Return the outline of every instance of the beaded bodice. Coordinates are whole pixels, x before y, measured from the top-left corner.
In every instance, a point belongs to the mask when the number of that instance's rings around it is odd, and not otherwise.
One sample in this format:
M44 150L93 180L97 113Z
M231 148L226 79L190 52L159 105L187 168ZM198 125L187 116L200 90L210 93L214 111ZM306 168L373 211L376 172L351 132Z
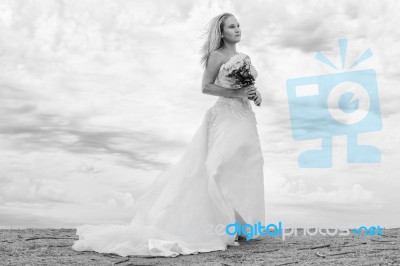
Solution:
M220 96L215 104L215 108L216 107L224 105L224 106L229 108L234 116L238 118L242 118L250 114L254 114L249 99L237 98L233 98ZM231 89L235 89L233 86L235 81L231 78L227 77L230 66L231 68L235 64L239 63L243 60L248 60L250 63L250 59L245 53L239 53L234 55L225 63L221 65L216 79L215 84L222 87ZM253 65L250 65L250 71L253 76L257 79L258 74L256 70Z

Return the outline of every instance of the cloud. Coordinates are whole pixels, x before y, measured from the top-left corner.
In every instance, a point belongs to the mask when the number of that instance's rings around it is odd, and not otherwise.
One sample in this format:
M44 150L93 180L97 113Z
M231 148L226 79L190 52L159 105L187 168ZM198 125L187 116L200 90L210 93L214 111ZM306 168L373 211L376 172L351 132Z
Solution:
M62 225L63 221L60 219L55 219L48 216L50 215L41 215L33 213L19 212L14 209L8 208L7 209L3 207L4 208L0 208L0 227L4 229L14 229L19 228L23 229L28 228L54 228Z
M123 208L128 209L133 208L134 204L134 200L131 194L129 193L125 193L115 192L113 196L107 201L107 205L113 208L122 206Z
M265 193L268 199L268 204L275 204L278 206L283 206L294 209L301 206L309 208L320 208L336 210L358 209L381 208L388 202L378 196L372 191L367 189L358 183L345 183L337 182L332 184L332 180L322 182L323 177L318 177L321 181L317 183L314 181L318 179L313 179L300 176L290 177L285 177L280 173L270 169L264 169L265 176L267 177L265 184ZM320 185L323 184L330 189L327 189ZM342 181L343 176L337 178Z
M335 204L342 204L349 205L347 204L368 203L376 203L375 198L372 191L368 191L359 184L353 184L349 185L343 185L334 190L329 191L325 191L322 187L318 187L316 191L310 193L305 195L305 199L309 201L313 201L317 202Z
M0 191L0 201L5 202L13 202L15 201L31 203L34 202L71 202L74 200L68 196L65 190L59 188L51 184L52 182L48 180L42 180L34 179L24 176L18 176L7 176L0 179L1 186Z

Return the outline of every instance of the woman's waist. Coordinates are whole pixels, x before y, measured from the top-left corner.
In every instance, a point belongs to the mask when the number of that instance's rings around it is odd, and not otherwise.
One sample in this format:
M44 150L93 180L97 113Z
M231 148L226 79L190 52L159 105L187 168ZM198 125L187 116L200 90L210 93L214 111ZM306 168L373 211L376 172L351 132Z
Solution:
M218 105L225 105L235 107L239 107L242 109L244 109L251 110L251 106L250 101L246 98L231 97L227 97L219 96L215 104Z
M216 101L222 102L237 103L244 104L248 104L250 102L249 99L245 98L237 97L230 97L218 96L218 100Z
M250 100L246 98L236 97L229 97L219 96L217 101L216 104L222 104L236 106L240 106L246 109L250 109L251 111L251 107ZM222 83L217 80L218 81L214 83L217 85L227 89L231 89L233 90L237 88L233 88L233 84L229 83Z

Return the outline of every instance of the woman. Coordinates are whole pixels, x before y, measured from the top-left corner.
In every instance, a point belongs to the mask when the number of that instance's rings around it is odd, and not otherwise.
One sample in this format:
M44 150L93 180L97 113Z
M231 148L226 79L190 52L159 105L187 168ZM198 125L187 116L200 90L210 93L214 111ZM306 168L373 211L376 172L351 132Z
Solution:
M77 233L80 239L71 247L78 251L94 251L102 253L114 253L122 256L135 255L174 257L181 254L185 255L218 250L226 250L228 246L237 245L238 236L227 234L225 230L226 226L236 222L254 224L258 222L264 223L263 158L256 126L257 123L248 98L253 98L256 104L261 104L261 96L253 85L241 88L233 84L226 71L228 66L249 57L236 51L236 45L240 40L240 25L231 13L224 13L211 20L208 31L208 37L202 49L203 54L202 61L205 68L202 83L202 92L219 97L214 106L208 109L201 124L179 162L169 169L161 173L146 193L137 200L134 206L133 218L130 224L124 225L111 224L78 226ZM256 78L257 72L251 65L251 72Z

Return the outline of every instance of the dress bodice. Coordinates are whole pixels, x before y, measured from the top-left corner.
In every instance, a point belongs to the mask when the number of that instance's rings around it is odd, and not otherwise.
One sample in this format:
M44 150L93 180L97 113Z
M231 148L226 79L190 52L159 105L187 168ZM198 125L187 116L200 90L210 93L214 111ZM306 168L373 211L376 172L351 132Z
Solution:
M243 53L239 53L234 55L225 63L221 65L216 79L214 84L225 88L234 89L234 79L227 76L231 68L237 64L241 64L244 59L246 62L250 63L250 71L253 76L257 79L258 74L254 66L251 64L250 57ZM220 96L215 104L215 107L220 107L229 108L233 115L237 118L242 118L250 114L254 114L251 105L250 100L246 98L246 99L234 97L226 97Z

